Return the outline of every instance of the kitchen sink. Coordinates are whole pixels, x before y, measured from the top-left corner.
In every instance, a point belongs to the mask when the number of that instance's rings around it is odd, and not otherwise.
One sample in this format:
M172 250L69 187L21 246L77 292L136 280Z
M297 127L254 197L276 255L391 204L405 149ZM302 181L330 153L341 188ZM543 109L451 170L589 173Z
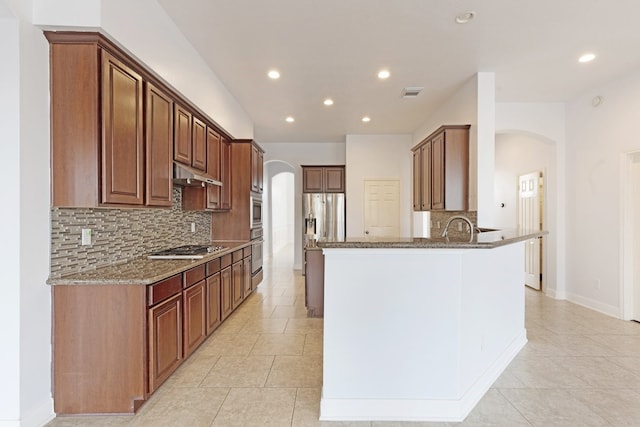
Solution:
M480 233L489 232L498 231L498 229L486 228L479 227L475 227L475 231L476 233Z

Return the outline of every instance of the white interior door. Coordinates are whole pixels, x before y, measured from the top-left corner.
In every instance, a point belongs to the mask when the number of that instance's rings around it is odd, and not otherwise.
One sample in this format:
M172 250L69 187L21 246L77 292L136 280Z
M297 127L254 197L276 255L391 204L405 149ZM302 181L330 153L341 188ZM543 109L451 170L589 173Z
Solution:
M364 180L364 232L365 236L378 237L395 237L399 236L400 228L400 180Z
M631 168L631 185L633 198L632 205L633 210L631 215L632 221L632 258L633 280L632 299L633 297L633 308L632 319L640 322L640 153L635 153L632 159Z
M519 228L531 230L541 230L540 199L540 172L534 172L519 177L519 213L518 224ZM541 267L540 263L541 255L541 239L533 239L526 242L525 249L525 284L537 290L541 289Z

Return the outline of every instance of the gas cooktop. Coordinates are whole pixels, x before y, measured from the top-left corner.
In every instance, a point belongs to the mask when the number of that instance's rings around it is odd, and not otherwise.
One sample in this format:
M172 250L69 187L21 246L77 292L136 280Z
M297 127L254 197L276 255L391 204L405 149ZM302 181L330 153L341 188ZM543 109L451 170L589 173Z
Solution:
M151 259L201 259L206 255L221 251L227 248L222 246L200 245L185 245L150 253L147 258Z

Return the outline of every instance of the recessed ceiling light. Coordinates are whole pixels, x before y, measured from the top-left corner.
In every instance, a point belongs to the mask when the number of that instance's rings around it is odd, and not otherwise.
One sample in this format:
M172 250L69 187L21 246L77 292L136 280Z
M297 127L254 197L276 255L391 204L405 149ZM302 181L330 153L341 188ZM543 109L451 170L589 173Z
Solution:
M285 120L289 123L292 123L296 120L291 116L287 116Z
M268 73L268 77L272 79L276 79L280 78L280 74L279 71L275 70L270 70Z
M382 79L386 79L390 77L390 72L387 70L380 70L378 74L378 78Z
M594 60L596 56L592 53L587 53L580 56L579 61L581 63L585 63L590 62Z
M334 104L334 101L332 99L328 98L326 99L325 99L323 103L325 104L323 105L330 106Z
M459 24L465 24L469 22L475 18L475 12L473 11L467 11L459 14L455 16L455 22Z
M371 118L367 116L365 116L361 119L363 120L361 121L366 123L371 121Z

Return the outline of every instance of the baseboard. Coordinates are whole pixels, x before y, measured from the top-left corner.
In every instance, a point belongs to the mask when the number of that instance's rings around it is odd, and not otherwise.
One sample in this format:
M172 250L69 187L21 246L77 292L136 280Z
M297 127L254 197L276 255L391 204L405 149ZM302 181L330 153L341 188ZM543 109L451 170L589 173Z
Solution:
M568 301L581 306L598 312L618 319L622 319L622 311L620 307L614 306L609 305L596 300L579 295L571 293L567 293L567 299Z
M495 381L504 371L518 353L527 344L526 330L522 330L512 341L495 361L459 399L379 399L357 398L327 398L323 396L321 400L320 421L363 421L440 422L461 422L469 414Z
M544 295L553 298L557 300L566 300L567 296L566 292L559 292L558 290L554 289L549 289L543 288L543 291Z

